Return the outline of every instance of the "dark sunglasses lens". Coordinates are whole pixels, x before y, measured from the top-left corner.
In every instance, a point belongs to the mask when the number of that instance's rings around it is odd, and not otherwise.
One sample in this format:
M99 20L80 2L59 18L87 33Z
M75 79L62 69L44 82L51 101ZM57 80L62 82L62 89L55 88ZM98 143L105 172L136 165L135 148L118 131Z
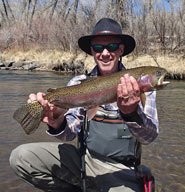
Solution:
M102 52L104 48L104 46L102 45L94 45L92 46L94 51L97 52Z
M107 50L111 52L111 51L115 51L119 48L119 44L115 43L113 43L108 45L107 46Z
M105 48L110 52L116 51L119 47L120 44L116 43L112 43L107 45L102 45L96 44L98 45L92 45L94 51L99 53L103 52L103 51Z

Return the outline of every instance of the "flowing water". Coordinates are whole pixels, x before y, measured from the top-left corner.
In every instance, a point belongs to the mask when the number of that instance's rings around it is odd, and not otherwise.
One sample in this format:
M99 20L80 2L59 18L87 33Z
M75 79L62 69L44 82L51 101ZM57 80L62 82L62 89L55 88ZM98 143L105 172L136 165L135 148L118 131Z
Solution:
M26 102L28 96L31 92L35 93L39 91L46 92L47 88L61 87L65 85L72 76L68 75L62 75L53 73L41 72L4 71L0 71L0 191L5 192L38 192L40 191L27 184L18 178L9 167L9 156L12 149L21 144L25 143L43 141L58 141L53 137L48 136L45 132L46 126L42 125L34 134L27 136L17 122L12 117L13 112L22 104ZM171 81L171 84L166 88L157 93L157 104L160 123L160 133L157 139L151 144L143 147L142 164L143 164L151 168L156 180L156 191L161 192L171 191L184 192L185 190L185 81Z

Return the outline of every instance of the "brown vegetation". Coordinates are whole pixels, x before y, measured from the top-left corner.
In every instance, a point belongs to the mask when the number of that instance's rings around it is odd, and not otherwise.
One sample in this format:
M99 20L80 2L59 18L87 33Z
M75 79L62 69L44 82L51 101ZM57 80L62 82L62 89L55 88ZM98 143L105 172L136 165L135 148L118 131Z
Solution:
M102 17L110 17L118 21L122 26L124 33L132 35L136 39L137 47L133 53L122 59L128 67L143 65L159 65L168 69L170 73L181 74L185 73L185 0L108 0L85 1L75 0L71 1L67 0L13 0L15 1L2 0L0 3L0 44L1 56L3 60L25 61L36 60L46 65L51 65L63 60L67 60L71 57L77 59L81 58L88 70L90 70L94 64L92 59L80 52L77 45L77 39L83 35L90 34L95 23Z

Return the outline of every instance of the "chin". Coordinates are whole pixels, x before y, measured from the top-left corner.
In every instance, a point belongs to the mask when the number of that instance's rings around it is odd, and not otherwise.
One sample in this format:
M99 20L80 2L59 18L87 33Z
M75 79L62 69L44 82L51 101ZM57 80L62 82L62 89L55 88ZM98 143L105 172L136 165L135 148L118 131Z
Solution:
M113 73L114 72L110 69L102 69L101 72L102 70L102 75L108 75Z

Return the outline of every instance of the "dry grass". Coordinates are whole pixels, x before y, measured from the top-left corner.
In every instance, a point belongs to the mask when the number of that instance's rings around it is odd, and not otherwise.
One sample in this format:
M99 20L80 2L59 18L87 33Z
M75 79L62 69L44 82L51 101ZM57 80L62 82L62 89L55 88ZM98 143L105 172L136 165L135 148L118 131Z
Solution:
M55 49L48 49L44 50L37 48L35 48L28 51L18 51L14 49L13 49L0 53L1 58L5 61L37 61L43 66L47 68L51 68L52 66L53 65L57 63L61 63L65 60L66 61L75 60L82 61L89 72L95 65L95 64L94 60L92 56L85 55L84 53L81 53L77 55L73 53L67 52L63 52L59 50ZM159 66L167 69L169 73L176 74L185 74L185 58L182 57L184 56L178 55L169 56L165 55L165 56L160 55L156 56L146 55L136 56L138 57L131 55L122 58L122 60L126 68L131 68L141 66Z
M9 51L4 51L1 55L2 58L6 61L16 61L14 62L21 61L38 61L41 63L45 63L43 64L50 63L54 63L58 61L60 61L60 62L65 58L66 60L71 58L71 54L69 53L62 53L61 51L53 49L54 50L47 49L49 50L44 50L44 51L40 49L35 48L28 51L18 51L14 49L8 50Z
M175 73L173 74L181 73L185 74L185 60L182 56L178 55L169 56L167 55L160 55L153 57L155 56L146 55L142 55L137 57L130 56L126 57L123 59L123 63L125 63L126 67L129 68L135 67L138 66L159 66L165 68L170 73Z

